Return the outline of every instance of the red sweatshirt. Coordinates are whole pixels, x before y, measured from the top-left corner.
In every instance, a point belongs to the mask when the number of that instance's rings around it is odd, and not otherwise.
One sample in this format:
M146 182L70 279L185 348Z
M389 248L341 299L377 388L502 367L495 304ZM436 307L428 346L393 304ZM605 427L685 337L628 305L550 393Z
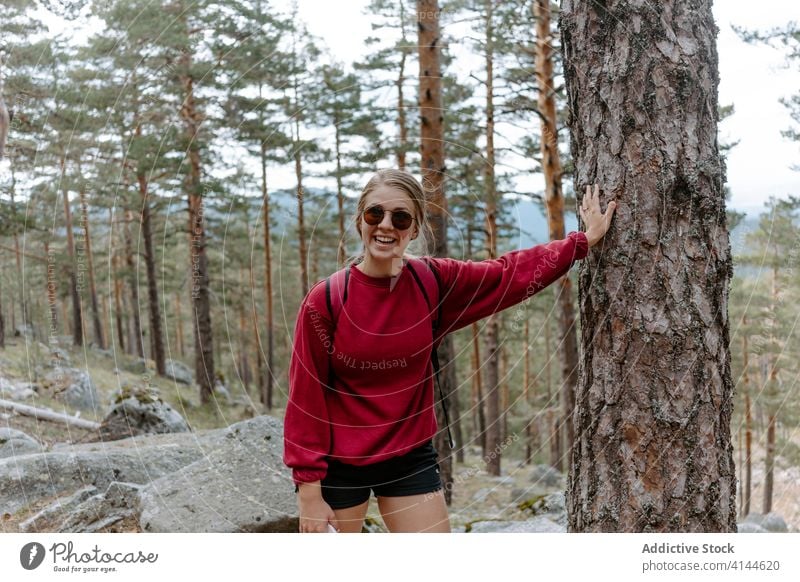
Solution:
M289 376L290 393L285 416L284 463L293 469L294 484L321 480L326 474L328 457L354 465L370 464L407 453L432 438L437 430L434 408L434 379L430 355L432 343L430 314L424 296L410 272L404 267L391 288L391 277L375 278L351 267L347 299L338 318L335 334L326 302L324 280L317 283L305 297L297 317ZM432 267L439 272L441 284L441 306L440 336L519 303L563 276L575 261L588 254L588 242L584 232L571 232L566 239L507 253L497 259L477 262L432 257Z

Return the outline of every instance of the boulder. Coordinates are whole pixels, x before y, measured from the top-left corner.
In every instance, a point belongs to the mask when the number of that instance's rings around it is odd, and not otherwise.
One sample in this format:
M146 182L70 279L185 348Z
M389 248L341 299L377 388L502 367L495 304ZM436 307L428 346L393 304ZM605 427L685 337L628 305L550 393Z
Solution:
M788 527L784 519L779 514L772 512L767 514L751 513L746 516L744 520L744 524L752 524L758 526L767 532L774 533L788 533Z
M99 434L99 439L107 441L123 439L142 434L156 434L188 432L190 429L185 419L173 408L167 403L160 399L155 391L135 390L125 390L117 397L117 401L101 423Z
M281 420L267 416L260 416L208 434L203 442L205 456L179 470L154 481L144 488L141 494L140 528L146 532L296 532L298 528L296 501L290 471L282 462L283 445Z
M55 531L59 532L82 533L97 533L127 518L133 517L138 513L139 495L142 486L134 483L114 482L109 485L104 494L91 496L74 508L65 518Z
M55 397L68 406L82 410L96 412L100 412L100 398L96 387L87 371L71 368L56 368L45 376L46 381L52 389Z
M37 513L20 524L20 530L27 533L46 532L51 532L58 531L59 526L63 522L67 515L87 499L96 495L98 491L96 487L90 485L82 488L69 495L58 498Z
M21 431L5 427L0 427L0 458L15 457L41 452L45 449L38 441Z
M492 520L473 522L468 529L469 533L566 533L566 526L562 526L545 517L536 517L531 519L523 521L510 521Z
M190 368L181 362L170 359L166 360L166 377L171 379L179 383L187 385L192 385L193 381L193 375Z
M40 499L71 493L88 485L92 485L104 491L110 483L117 481L143 484L174 472L202 457L207 451L192 433L173 434L140 436L118 441L69 445L54 445L49 452L12 458L0 458L0 497L3 501L3 511L12 514Z
M744 522L737 524L737 533L769 533L762 527L754 523L750 522Z
M122 527L128 530L132 519L144 531L165 532L297 532L296 501L290 471L282 462L283 445L281 421L273 417L261 416L222 429L192 433L141 435L118 441L72 445L55 445L51 451L12 458L0 458L0 497L3 501L3 511L12 514L46 499L55 499L20 526L24 531L97 532Z
M544 488L561 488L563 485L564 477L559 471L548 465L544 464L540 464L534 466L531 470L529 480L532 484L540 486Z

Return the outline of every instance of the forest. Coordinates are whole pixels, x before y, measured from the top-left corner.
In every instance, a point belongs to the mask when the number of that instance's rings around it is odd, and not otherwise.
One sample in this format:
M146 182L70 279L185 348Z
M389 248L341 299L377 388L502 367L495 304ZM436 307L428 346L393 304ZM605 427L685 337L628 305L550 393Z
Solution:
M645 10L624 2L594 4L537 0L369 0L365 10L345 17L369 20L373 34L360 40L362 59L345 63L305 26L295 3L264 0L95 0L86 3L49 0L9 0L0 23L0 403L0 448L23 433L40 456L60 443L88 443L114 432L115 407L127 399L162 402L191 430L217 430L248 419L284 417L296 313L311 286L343 267L362 247L354 222L357 196L376 168L408 169L424 184L436 243L418 253L481 262L583 229L576 211L586 184L600 183L603 207L614 197L620 204L608 235L566 276L521 304L449 335L439 348L442 390L457 446L451 453L439 405L436 442L448 503L457 508L489 502L498 488L525 485L497 503L526 515L561 493L563 531L735 531L768 529L769 516L783 531L800 529L800 454L796 306L800 294L800 192L773 192L758 216L728 208L724 158L738 143L719 138L719 126L737 104L717 102L719 77L711 1L668 0ZM7 531L59 530L31 519L64 491L42 485L42 504L30 506L11 485L0 486ZM744 41L776 47L795 70L800 62L800 28L737 31ZM800 141L799 92L787 100L786 140ZM464 512L464 531L484 518L474 509ZM143 530L126 516L121 532Z

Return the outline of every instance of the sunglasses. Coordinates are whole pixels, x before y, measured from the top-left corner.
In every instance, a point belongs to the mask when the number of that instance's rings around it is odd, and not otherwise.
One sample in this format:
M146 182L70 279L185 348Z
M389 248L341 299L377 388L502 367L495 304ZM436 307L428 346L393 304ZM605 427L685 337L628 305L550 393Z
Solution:
M405 230L409 228L416 219L408 212L403 210L391 211L385 210L379 205L375 205L364 210L363 215L363 219L368 225L373 226L380 224L383 220L386 211L391 213L391 222L394 228L398 230Z

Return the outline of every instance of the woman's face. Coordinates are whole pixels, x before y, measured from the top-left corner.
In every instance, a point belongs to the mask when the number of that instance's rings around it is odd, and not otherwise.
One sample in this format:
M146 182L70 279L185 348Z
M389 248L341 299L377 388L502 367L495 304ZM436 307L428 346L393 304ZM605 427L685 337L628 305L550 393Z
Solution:
M402 190L391 186L379 185L366 196L364 210L377 206L382 207L385 211L381 223L374 225L370 225L364 220L363 213L359 218L359 225L361 236L365 249L365 254L371 256L373 260L384 261L402 257L405 250L411 240L417 236L418 230L417 220L413 220L410 227L404 230L398 230L392 223L392 211L404 211L408 213L415 219L417 218L413 202L409 195Z

